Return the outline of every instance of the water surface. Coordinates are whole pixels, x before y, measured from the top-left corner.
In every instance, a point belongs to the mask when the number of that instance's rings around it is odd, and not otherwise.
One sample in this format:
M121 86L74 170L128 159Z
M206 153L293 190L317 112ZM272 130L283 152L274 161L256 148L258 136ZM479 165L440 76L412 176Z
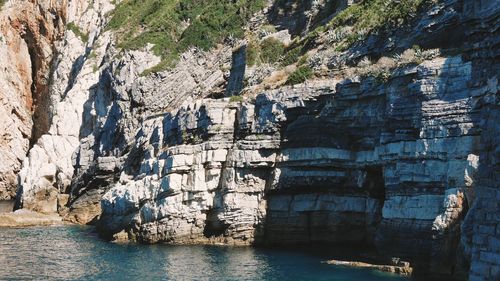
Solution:
M388 280L392 281L409 280L394 275L368 270L362 270L333 266L320 263L327 258L321 254L302 250L265 249L242 247L149 245L125 244L109 243L99 239L90 227L72 226L14 229L0 229L0 280L172 280L274 280L278 281L295 280L321 280L344 281L359 280L370 281Z

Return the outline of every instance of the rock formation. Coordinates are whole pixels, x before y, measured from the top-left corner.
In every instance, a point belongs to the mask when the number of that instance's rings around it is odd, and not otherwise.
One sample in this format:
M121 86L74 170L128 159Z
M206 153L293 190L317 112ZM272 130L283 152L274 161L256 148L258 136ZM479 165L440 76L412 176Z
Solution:
M2 67L0 71L0 152L0 200L14 198L16 190L16 175L19 171L23 160L30 146L30 142L34 143L48 128L50 122L48 111L50 104L48 92L52 59L54 55L54 42L63 36L66 14L66 1L23 1L19 4L8 2L0 9L0 63Z
M304 37L302 61L283 66L276 64L246 65L247 52L252 52L249 39L229 39L209 50L192 48L182 54L173 68L151 74L148 70L163 60L154 54L152 45L130 50L120 48L118 31L105 28L115 4L108 0L59 2L31 0L25 8L35 14L31 17L14 13L15 1L7 2L0 13L1 30L0 59L16 67L0 69L3 104L0 108L4 136L0 140L0 197L12 197L16 174L18 207L44 213L58 213L71 222L96 224L101 234L110 239L123 238L145 243L220 243L240 245L269 244L336 244L374 247L380 255L401 257L415 264L415 271L438 272L472 280L495 280L500 275L499 170L498 32L500 13L494 0L471 1L465 0L423 1L427 4L406 23L372 32L350 46L334 45L354 31L348 27L322 33L314 29L322 26L356 1L304 1L303 5L291 5L291 1L279 1L284 7L272 4L249 22L246 32L256 33L266 24L282 30L261 32L261 38L273 38L292 47ZM303 64L315 74L294 86L283 84ZM35 19L43 24L32 27ZM243 97L236 97L242 88Z
M101 229L112 234L126 229L131 238L148 243L162 241L181 243L209 242L213 240L239 244L264 243L276 244L317 243L351 243L374 244L381 253L422 259L437 263L454 261L446 258L458 248L460 223L467 210L467 196L471 191L479 158L474 152L480 150L480 141L470 118L449 120L459 110L464 117L473 113L471 98L448 85L466 84L471 78L471 64L457 57L435 59L400 71L392 76L390 81L382 85L371 79L285 88L259 95L254 103L235 103L228 100L203 100L185 105L174 114L152 120L138 133L134 149L139 150L138 169L133 175L122 174L118 184L104 195Z
M70 23L78 22L83 31L78 31L89 35L89 42L82 42L82 38L70 30L66 34L65 39L57 44L58 55L54 60L54 69L50 91L50 97L53 102L50 112L52 118L48 131L39 138L23 162L23 167L19 174L18 204L25 208L38 211L41 209L45 212L58 212L58 193L67 193L67 189L71 182L74 169L71 158L80 141L81 130L79 124L83 124L84 106L88 99L89 93L93 91L99 80L99 73L93 71L91 64L85 64L91 51L87 46L100 43L97 39L103 25L103 16L113 8L107 1L96 1L90 4L82 0L68 15ZM104 51L107 46L98 47L94 52Z

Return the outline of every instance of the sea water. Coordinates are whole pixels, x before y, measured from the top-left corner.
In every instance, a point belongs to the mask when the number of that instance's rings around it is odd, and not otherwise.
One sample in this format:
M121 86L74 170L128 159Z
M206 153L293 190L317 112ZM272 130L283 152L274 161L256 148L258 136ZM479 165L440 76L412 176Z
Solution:
M62 226L58 227L42 227L11 229L0 229L0 280L274 280L278 281L295 280L323 280L342 281L361 280L365 281L392 280L409 280L402 277L370 270L333 266L321 262L329 256L312 250L288 249L273 249L242 247L212 246L175 246L159 244L155 245L125 244L110 243L99 239L92 228L79 226Z

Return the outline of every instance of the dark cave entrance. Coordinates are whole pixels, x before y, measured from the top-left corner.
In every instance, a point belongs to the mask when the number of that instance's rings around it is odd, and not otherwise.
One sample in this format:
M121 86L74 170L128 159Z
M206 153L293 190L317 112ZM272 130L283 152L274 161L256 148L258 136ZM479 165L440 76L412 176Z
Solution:
M207 213L207 217L204 228L203 233L206 238L222 236L226 231L228 227L228 226L221 221L218 217L219 212L215 209L210 209Z
M367 195L367 200L371 199L375 199L377 202L375 206L376 209L371 212L367 210L365 220L366 227L365 232L365 243L375 249L375 237L379 226L382 221L382 210L384 205L386 192L385 187L385 182L383 168L382 166L372 166L365 169L366 175L362 186L365 191Z
M366 175L365 179L363 183L363 187L367 192L369 197L380 200L383 203L385 199L385 183L383 171L383 166L373 166L366 168Z

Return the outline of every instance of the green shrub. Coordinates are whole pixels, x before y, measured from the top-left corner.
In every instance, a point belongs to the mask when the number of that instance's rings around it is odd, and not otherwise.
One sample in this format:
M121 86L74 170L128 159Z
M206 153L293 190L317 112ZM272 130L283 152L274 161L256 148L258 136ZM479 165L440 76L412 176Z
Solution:
M286 82L287 85L292 85L299 84L304 82L308 79L312 77L313 73L313 71L311 67L307 65L303 65L303 66L298 67L288 78Z
M259 44L252 40L250 40L247 45L246 54L246 61L248 66L252 66L256 64L260 63L260 57L259 59L260 53L260 48Z
M247 46L246 55L247 65L252 66L257 64L266 63L277 63L282 59L285 52L285 45L280 41L274 38L268 38L259 43L253 38L249 38Z
M143 71L140 75L141 76L146 76L152 73L156 73L164 70L167 69L171 68L175 66L176 60L175 61L173 57L172 59L167 59L163 60L158 64L154 66Z
M336 16L329 22L327 29L332 29L347 25L353 27L352 34L336 49L343 50L348 48L354 43L364 39L369 33L394 26L400 26L415 16L421 7L432 0L402 0L398 1L376 0L366 0L359 3L351 5Z
M238 95L234 95L236 96L231 96L229 101L232 102L243 102L243 100L244 100L242 96Z
M306 54L302 56L301 56L297 63L299 66L303 65L307 63L308 55Z
M300 46L298 46L287 50L284 55L282 62L281 61L282 66L287 66L293 64L298 61L299 58L302 52L302 47Z
M380 84L384 84L388 82L389 81L391 77L391 73L388 71L382 71L378 73L375 76L376 81Z
M88 34L83 32L74 22L71 22L66 25L67 29L71 31L84 42L87 42L89 38L89 36Z
M260 45L261 54L261 58L263 62L268 63L275 63L279 61L282 57L284 53L285 49L285 47L283 43L277 39L271 37L262 41Z
M87 59L91 60L96 58L97 57L97 53L95 51L91 51L88 56Z
M270 24L266 24L261 27L261 30L269 34L276 33L277 31L276 27L275 26Z
M126 49L137 49L143 47L148 43L154 44L153 52L162 58L161 64L150 71L160 71L174 65L178 58L179 54L191 47L197 47L207 51L228 36L239 37L243 36L243 27L253 14L264 7L264 0L146 0L142 1L134 0L124 0L117 5L109 24L109 28L118 30L121 35L119 39L119 47ZM189 25L183 24L190 21Z

